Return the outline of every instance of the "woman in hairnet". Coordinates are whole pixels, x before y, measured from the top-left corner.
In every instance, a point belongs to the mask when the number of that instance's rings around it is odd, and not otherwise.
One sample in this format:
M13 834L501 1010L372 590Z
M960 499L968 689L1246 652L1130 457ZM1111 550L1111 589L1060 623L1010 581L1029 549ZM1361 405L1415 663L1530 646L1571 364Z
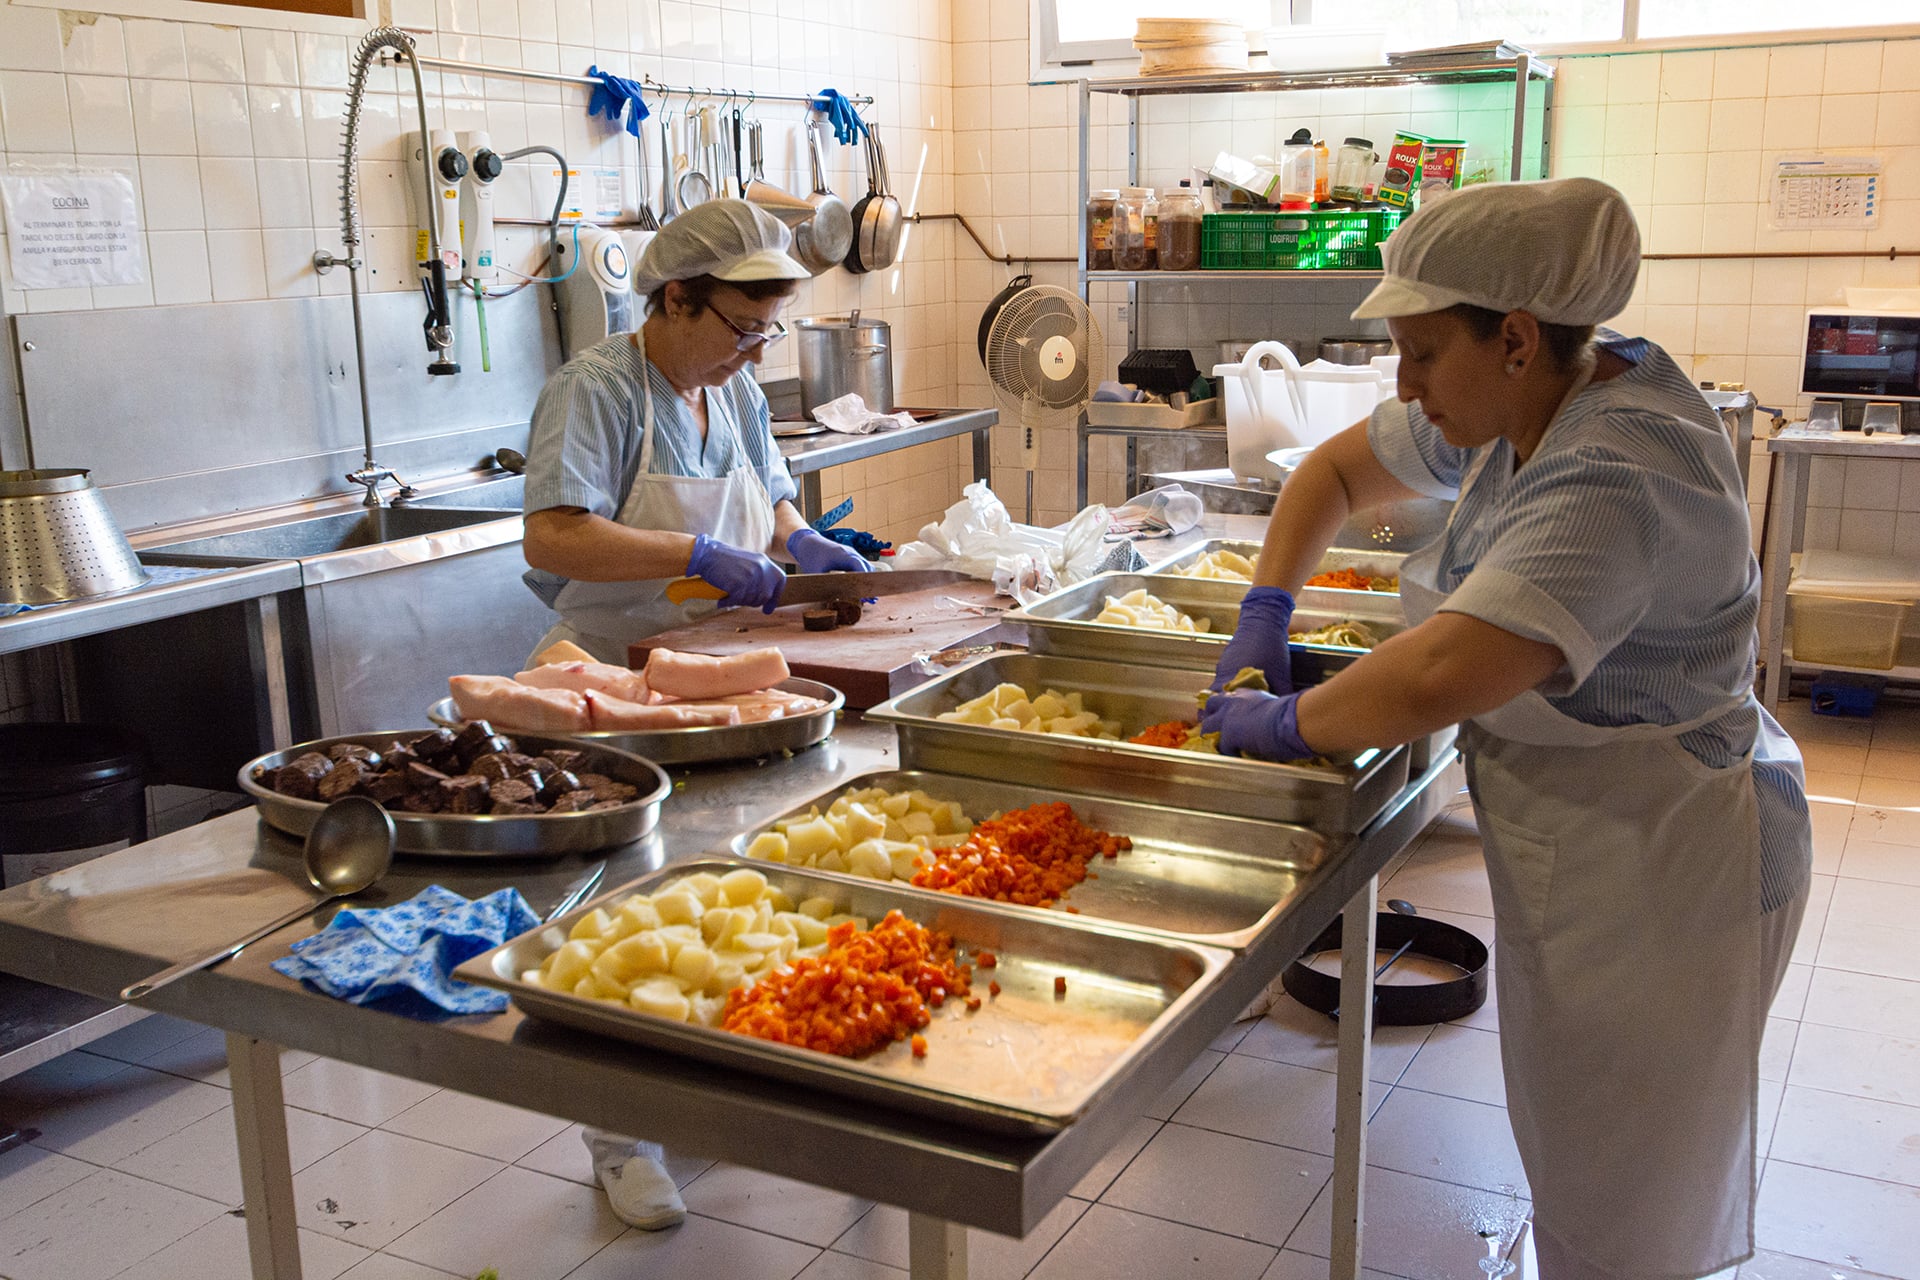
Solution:
M1400 353L1398 399L1317 449L1283 487L1220 679L1250 665L1265 669L1273 692L1215 695L1202 718L1226 752L1283 760L1400 742L1457 722L1493 891L1502 1054L1510 1119L1533 1195L1535 1243L1544 1280L1634 1280L1707 1276L1752 1254L1757 1060L1768 1009L1789 958L1810 885L1810 826L1798 750L1751 694L1760 577L1751 549L1746 497L1723 425L1663 349L1594 328L1628 303L1639 260L1639 232L1621 194L1594 180L1475 186L1418 211L1385 242L1385 278L1353 316L1384 319ZM1401 590L1410 626L1320 686L1292 692L1286 650L1293 598L1351 512L1421 495L1456 500L1446 530L1402 565Z
M540 647L568 639L604 661L626 664L628 643L712 612L713 601L668 602L665 587L680 575L698 575L727 592L719 606L774 607L785 575L773 556L789 558L804 572L868 569L865 559L810 529L791 502L797 490L770 433L768 403L746 367L786 333L777 316L808 271L788 254L790 231L766 212L742 200L716 200L686 211L653 238L635 271L635 288L648 302L641 330L602 341L563 366L546 385L535 408L527 464L525 539L528 584L560 617Z

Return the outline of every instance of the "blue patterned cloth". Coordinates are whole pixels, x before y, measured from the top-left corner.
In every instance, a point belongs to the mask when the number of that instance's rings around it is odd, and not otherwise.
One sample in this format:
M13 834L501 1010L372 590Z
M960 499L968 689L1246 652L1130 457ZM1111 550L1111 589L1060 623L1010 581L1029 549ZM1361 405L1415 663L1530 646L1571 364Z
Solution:
M325 994L356 1004L376 1004L389 1011L426 1019L447 1014L501 1013L509 1006L505 994L453 979L448 975L462 962L537 926L540 921L517 890L508 887L473 902L436 884L391 909L342 909L321 933L292 945L291 955L273 963L272 968Z

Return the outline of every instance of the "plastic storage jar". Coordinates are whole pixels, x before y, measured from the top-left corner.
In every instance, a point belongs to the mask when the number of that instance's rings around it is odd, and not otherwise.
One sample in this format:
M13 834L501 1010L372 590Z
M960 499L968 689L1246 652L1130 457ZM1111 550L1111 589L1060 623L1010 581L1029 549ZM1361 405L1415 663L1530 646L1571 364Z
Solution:
M1114 226L1118 189L1107 189L1094 192L1090 195L1086 207L1087 241L1087 269L1092 270L1114 270Z
M1277 169L1279 180L1275 190L1282 211L1306 211L1312 207L1315 175L1315 152L1311 143L1290 142L1282 146Z
M1123 188L1115 205L1113 253L1115 270L1140 271L1155 269L1157 262L1157 206L1152 189L1140 187Z
M1201 255L1203 205L1199 197L1185 181L1178 189L1167 193L1159 200L1157 250L1159 269L1169 271L1190 271L1199 270Z
M1335 162L1331 197L1334 201L1351 204L1371 203L1374 195L1372 180L1373 167L1378 159L1370 139L1359 137L1348 137L1344 141Z

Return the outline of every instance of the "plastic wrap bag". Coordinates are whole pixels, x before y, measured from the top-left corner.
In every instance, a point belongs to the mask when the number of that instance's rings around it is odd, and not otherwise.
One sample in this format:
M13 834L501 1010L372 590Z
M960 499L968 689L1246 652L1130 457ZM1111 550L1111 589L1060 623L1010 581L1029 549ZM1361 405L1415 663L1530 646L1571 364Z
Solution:
M963 490L963 498L951 506L939 522L922 527L919 538L898 549L894 558L896 569L950 569L993 582L999 594L1009 595L1023 605L1113 567L1134 568L1145 561L1129 543L1109 549L1103 541L1111 520L1106 507L1092 504L1059 529L1045 529L1013 522L1004 505L984 481L974 481ZM1129 561L1113 566L1107 562L1116 555Z

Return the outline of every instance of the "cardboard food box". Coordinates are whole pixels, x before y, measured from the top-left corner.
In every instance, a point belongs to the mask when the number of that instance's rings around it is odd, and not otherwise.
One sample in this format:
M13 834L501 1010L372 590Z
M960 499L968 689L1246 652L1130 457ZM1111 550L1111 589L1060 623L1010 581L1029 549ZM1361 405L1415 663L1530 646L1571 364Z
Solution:
M1387 156L1385 176L1376 195L1382 204L1404 210L1414 207L1421 182L1424 146L1427 140L1424 135L1403 131L1397 133Z

